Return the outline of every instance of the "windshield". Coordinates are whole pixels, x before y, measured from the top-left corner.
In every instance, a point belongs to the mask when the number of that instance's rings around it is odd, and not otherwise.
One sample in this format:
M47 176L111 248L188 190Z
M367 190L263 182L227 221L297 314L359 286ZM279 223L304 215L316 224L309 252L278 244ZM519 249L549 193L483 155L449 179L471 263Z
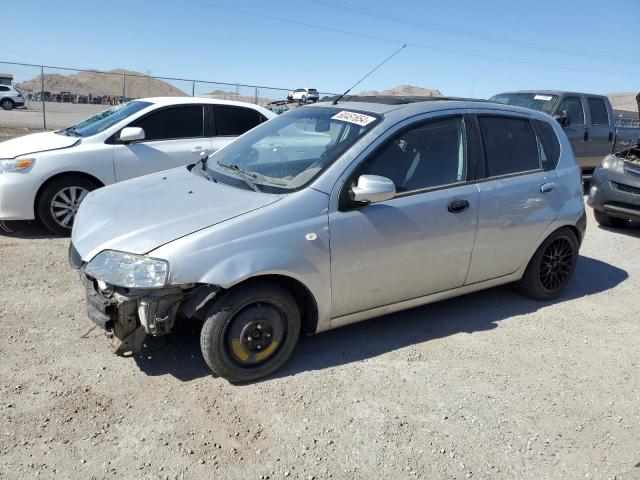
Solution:
M99 133L112 126L131 115L151 105L151 102L137 101L132 101L117 105L109 109L103 111L69 128L58 131L55 133L66 135L85 137L91 136Z
M351 111L338 108L316 107L303 107L295 109L258 126L210 157L207 162L207 170L217 180L227 181L229 177L243 179L245 184L248 176L257 190L275 193L282 193L300 188L307 184L331 164L379 121L380 117L374 114Z
M506 93L496 95L489 100L499 103L527 108L547 113L551 112L558 97L558 95L530 93Z

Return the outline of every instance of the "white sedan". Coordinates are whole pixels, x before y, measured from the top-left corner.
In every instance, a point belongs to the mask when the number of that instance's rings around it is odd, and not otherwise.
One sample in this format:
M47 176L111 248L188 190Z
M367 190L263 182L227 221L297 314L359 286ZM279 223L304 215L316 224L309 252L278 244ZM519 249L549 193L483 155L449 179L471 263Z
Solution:
M38 219L53 233L69 234L79 205L88 192L102 186L155 172L193 163L202 156L216 151L255 126L275 116L273 112L254 104L202 98L158 97L135 100L115 106L73 126L62 130L32 134L0 143L0 220L25 220Z

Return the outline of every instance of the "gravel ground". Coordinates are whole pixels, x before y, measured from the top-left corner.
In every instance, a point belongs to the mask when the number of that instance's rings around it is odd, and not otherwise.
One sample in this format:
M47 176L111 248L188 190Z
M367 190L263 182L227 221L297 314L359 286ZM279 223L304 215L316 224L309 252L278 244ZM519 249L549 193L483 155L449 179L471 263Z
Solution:
M598 228L591 214L574 281L561 300L542 304L522 297L506 286L354 325L303 339L288 364L275 376L253 384L236 387L210 374L199 352L198 325L185 325L169 337L148 340L141 356L122 359L111 354L103 336L86 320L82 288L66 260L67 239L49 237L37 224L11 223L0 239L0 479L60 478L65 479L139 478L144 479L408 478L567 479L640 479L640 279L640 225L617 231Z
M34 129L23 127L9 127L4 125L0 125L0 142L14 138L19 136L26 135L32 133L36 133L43 130Z

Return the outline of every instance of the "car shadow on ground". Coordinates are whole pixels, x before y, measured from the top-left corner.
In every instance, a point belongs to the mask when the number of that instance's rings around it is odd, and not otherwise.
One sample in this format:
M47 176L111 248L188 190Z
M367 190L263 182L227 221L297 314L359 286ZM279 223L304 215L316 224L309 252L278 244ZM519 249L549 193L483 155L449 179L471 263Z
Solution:
M524 297L509 286L498 287L483 291L381 317L301 339L291 358L280 371L262 381L280 377L292 376L305 371L318 370L359 361L412 345L460 333L470 333L495 329L500 321L532 312L549 305L572 300L612 289L629 277L626 271L596 259L580 256L575 275L569 287L562 297L552 302L540 302ZM199 338L200 325L196 322L184 322L170 336L157 338L148 337L142 353L134 357L140 369L149 376L170 374L183 381L212 375L200 353Z
M42 224L35 220L30 221L0 221L0 237L6 237L28 239L39 239L62 238L64 236L55 234L46 229Z

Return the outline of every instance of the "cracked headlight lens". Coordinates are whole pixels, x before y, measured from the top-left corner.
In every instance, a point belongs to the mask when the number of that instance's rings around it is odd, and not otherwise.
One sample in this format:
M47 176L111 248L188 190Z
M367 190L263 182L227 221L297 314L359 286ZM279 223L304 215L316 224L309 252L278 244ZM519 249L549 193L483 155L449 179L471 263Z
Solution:
M130 288L160 288L164 286L168 277L169 265L166 261L145 256L110 250L105 250L94 257L87 265L84 270L86 274L96 279L112 285Z

